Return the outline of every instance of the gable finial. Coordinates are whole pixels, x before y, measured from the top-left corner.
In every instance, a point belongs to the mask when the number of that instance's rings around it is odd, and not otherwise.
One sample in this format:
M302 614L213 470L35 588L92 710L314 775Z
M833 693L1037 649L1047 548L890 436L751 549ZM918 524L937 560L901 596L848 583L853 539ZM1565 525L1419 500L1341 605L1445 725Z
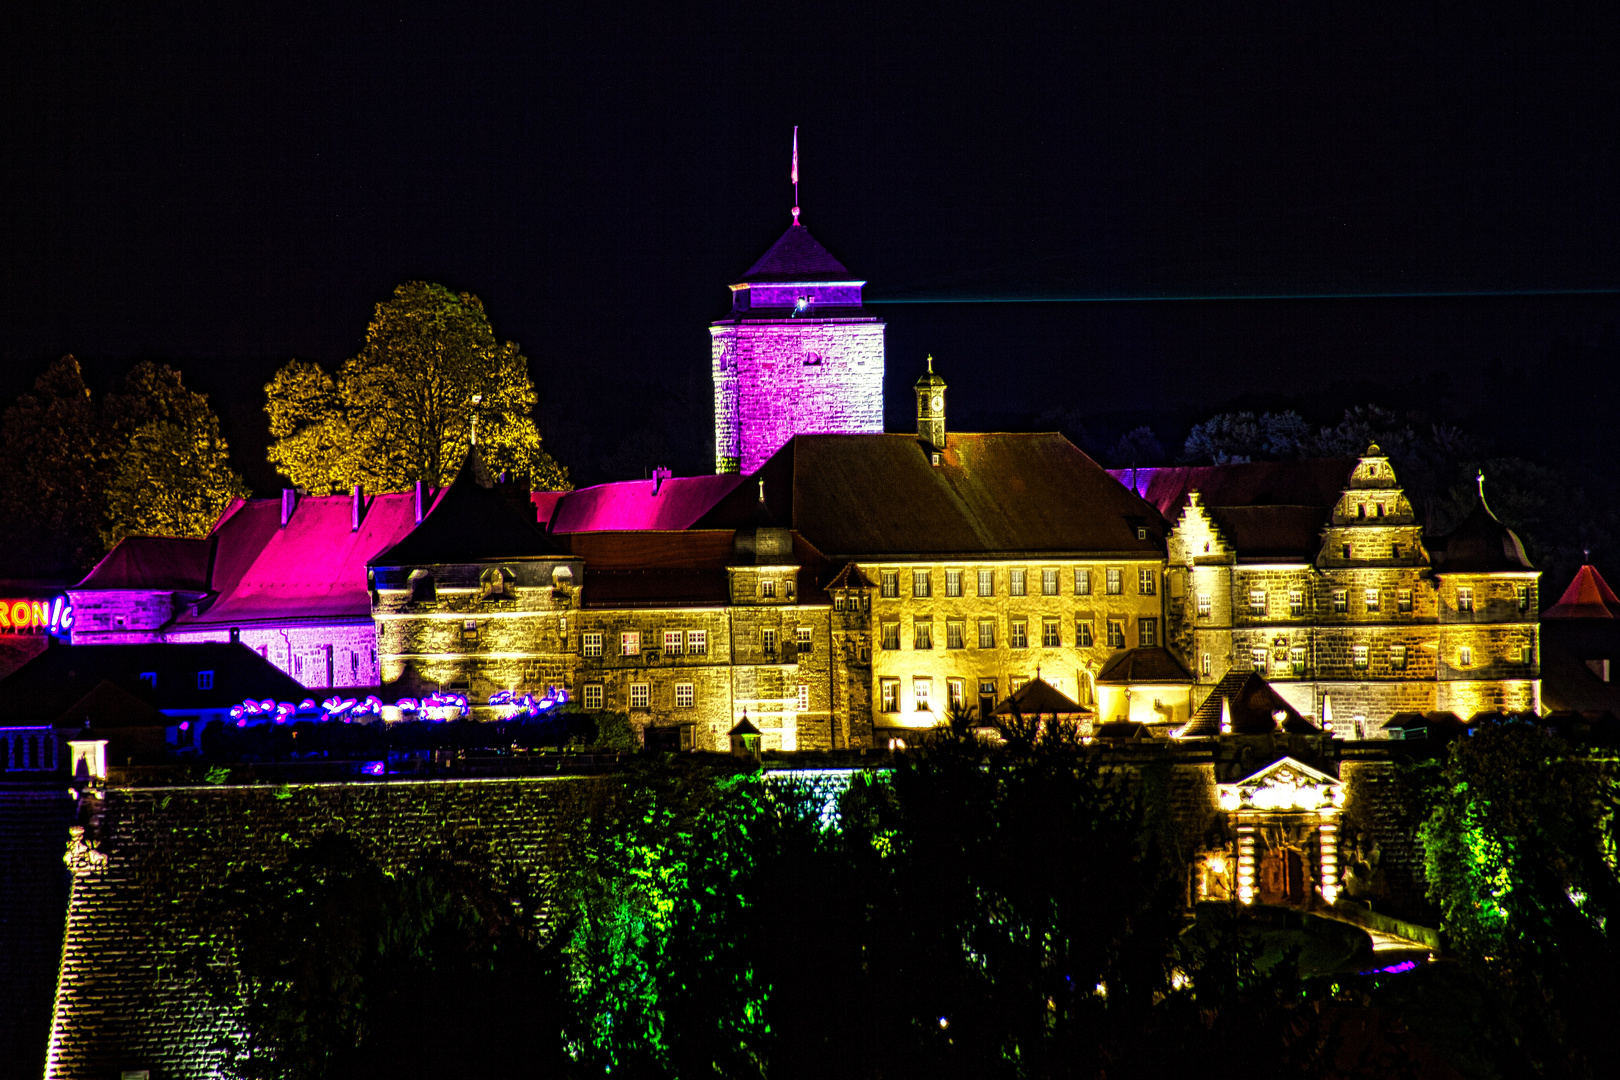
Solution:
M793 130L792 153L792 160L790 178L794 188L794 205L792 209L793 223L795 227L799 225L800 210L798 194L799 177L797 139L799 126L795 125Z

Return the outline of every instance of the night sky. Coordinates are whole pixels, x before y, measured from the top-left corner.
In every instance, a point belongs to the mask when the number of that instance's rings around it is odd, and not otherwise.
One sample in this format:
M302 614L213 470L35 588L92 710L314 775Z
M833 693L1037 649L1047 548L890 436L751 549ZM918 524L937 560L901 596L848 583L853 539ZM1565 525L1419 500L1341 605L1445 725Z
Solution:
M778 5L397 5L369 15L345 5L60 5L17 5L0 32L0 394L11 400L52 356L73 351L104 384L141 356L168 359L216 399L243 471L264 491L262 382L290 356L334 363L357 350L372 307L403 279L424 278L481 295L499 336L518 340L534 366L550 448L587 481L667 462L688 473L713 467L706 323L727 310L727 288L789 223L788 143L799 124L805 224L861 278L889 324L889 427L910 427L910 385L929 351L952 385L953 424L1027 426L1056 411L1082 417L1099 440L1139 420L1178 440L1189 423L1230 402L1296 401L1326 410L1380 393L1467 416L1482 396L1533 381L1559 338L1596 349L1620 315L1620 6L1521 5L1515 14L1359 4L1262 6ZM1612 374L1598 364L1567 391L1620 410Z

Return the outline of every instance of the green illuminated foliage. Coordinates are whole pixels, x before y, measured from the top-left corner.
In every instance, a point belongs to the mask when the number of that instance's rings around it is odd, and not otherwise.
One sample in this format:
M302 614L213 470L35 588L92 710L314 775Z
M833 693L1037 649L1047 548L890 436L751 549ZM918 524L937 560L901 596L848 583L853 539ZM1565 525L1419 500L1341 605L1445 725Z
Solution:
M293 360L279 370L265 389L272 437L269 460L295 484L314 493L343 492L360 482L369 491L405 490L420 480L432 485L449 484L466 454L476 412L480 447L489 468L528 478L536 488L567 489L567 472L544 451L532 413L537 401L525 359L514 342L497 342L479 298L434 284L408 281L377 306L361 353L343 363L335 379L316 364Z

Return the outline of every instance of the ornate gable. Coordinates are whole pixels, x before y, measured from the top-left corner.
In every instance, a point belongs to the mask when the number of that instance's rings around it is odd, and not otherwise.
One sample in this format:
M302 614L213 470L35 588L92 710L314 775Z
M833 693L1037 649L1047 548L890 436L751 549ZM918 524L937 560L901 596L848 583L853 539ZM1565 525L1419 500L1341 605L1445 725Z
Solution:
M1234 783L1217 785L1219 802L1222 810L1267 812L1286 811L1335 811L1342 807L1344 799L1343 785L1338 780L1291 757L1285 757Z
M1188 493L1186 506L1173 527L1170 540L1170 562L1186 565L1215 563L1220 564L1235 562L1235 550L1220 528L1204 506L1199 491L1193 490Z

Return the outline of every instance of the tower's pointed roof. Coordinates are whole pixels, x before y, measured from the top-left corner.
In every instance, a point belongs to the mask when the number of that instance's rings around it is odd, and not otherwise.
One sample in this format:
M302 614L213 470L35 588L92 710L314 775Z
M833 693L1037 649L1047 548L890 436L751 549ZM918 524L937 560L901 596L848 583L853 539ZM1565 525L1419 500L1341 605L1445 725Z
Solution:
M525 498L521 504L510 498L494 481L474 443L453 483L444 491L423 521L396 545L370 561L372 566L400 566L469 563L564 554L534 521L532 505Z
M1580 567L1574 578L1557 603L1542 613L1542 619L1565 619L1590 618L1613 619L1620 616L1620 598L1612 591L1596 568L1588 564Z
M1481 573L1526 571L1534 569L1517 534L1497 519L1486 504L1481 475L1478 499L1468 516L1450 533L1435 540L1426 542L1434 559L1435 569L1441 573Z
M741 279L741 283L847 280L851 277L849 271L811 236L807 228L796 223L789 227L772 246Z

